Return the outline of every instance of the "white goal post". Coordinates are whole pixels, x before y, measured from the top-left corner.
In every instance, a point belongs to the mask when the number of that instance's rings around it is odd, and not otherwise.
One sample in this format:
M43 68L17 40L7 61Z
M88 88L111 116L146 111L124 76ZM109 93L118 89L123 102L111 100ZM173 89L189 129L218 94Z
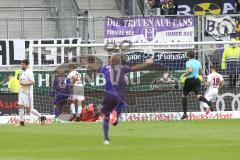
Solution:
M34 61L34 50L37 48L43 48L47 49L56 48L94 48L96 52L89 54L86 52L80 54L80 56L89 56L97 58L103 61L100 65L107 64L107 58L109 54L118 52L126 55L129 61L132 61L127 64L133 65L142 62L131 57L138 55L138 57L148 56L146 52L152 50L155 55L150 55L157 59L155 67L148 70L144 70L139 72L129 74L127 80L128 78L126 93L127 107L122 117L123 120L161 120L178 119L181 112L181 104L180 100L181 90L181 86L179 83L179 77L183 72L186 58L181 54L191 50L193 50L199 53L198 58L202 63L206 75L209 74L209 66L214 63L219 63L219 59L212 60L212 54L219 49L224 49L230 45L234 45L238 46L240 42L224 41L205 41L203 42L185 42L163 43L136 43L132 44L127 42L120 44L106 44L102 43L88 44L30 44L29 49L29 58L31 67L35 68ZM219 119L222 118L240 118L239 109L240 111L238 91L236 90L231 91L227 87L222 91L225 93L231 93L234 97L229 96L229 94L225 97L220 95L215 108L217 111L213 114L211 118ZM198 119L205 118L199 103L191 93L189 100L189 111L192 115L192 119ZM103 86L96 86L100 84L95 82L94 86L89 85L86 90L86 94L91 96L87 103L96 99L96 103L100 103L101 98L98 94L102 93ZM45 98L49 97L44 95L49 93L42 92L40 96L35 97L34 102L38 103L41 101L48 103L52 100L45 100ZM103 77L97 75L93 78L103 80ZM78 72L86 71L86 68L80 68ZM92 78L89 75L85 76L86 81ZM51 76L50 71L44 69L41 71L49 72ZM52 104L47 104L48 108ZM80 73L85 75L88 73ZM224 106L224 110L222 110L222 106ZM184 61L180 58L185 58ZM168 62L169 58L172 60ZM164 60L164 54L166 55ZM112 49L113 51L108 51ZM158 86L160 84L163 86ZM43 113L45 112L43 108Z

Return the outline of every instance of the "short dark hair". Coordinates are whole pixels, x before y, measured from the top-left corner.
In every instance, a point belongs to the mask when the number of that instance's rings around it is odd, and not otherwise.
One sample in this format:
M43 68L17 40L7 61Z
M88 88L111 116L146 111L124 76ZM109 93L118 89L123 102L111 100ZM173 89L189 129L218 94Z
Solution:
M193 51L189 51L188 50L187 55L190 59L195 58L195 52Z
M27 65L29 65L29 60L27 59L25 59L20 62Z
M210 68L214 70L216 70L217 66L216 68L216 65L211 65L211 67Z

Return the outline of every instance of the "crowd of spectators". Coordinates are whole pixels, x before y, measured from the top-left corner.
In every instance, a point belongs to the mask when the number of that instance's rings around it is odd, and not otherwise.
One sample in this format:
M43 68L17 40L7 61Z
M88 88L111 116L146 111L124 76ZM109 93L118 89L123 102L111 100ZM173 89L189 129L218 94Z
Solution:
M178 6L178 0L148 0L149 7L152 8L160 8L161 12L161 15L175 15L177 14ZM240 0L235 0L235 12L238 13L240 12ZM204 2L206 2L205 0ZM187 1L186 2L187 4Z
M150 8L160 8L161 14L162 15L176 15L177 13L178 6L175 0L150 0L148 1L149 3Z

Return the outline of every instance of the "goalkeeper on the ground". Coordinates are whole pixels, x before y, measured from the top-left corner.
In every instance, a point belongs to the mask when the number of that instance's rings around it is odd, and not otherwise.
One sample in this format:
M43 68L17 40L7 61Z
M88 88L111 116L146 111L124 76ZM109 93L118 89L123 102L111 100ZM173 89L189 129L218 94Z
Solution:
M100 114L101 106L97 106L95 107L93 103L90 103L90 104L82 109L82 114L81 112L80 120L84 122L95 122L95 121L99 120L100 116Z

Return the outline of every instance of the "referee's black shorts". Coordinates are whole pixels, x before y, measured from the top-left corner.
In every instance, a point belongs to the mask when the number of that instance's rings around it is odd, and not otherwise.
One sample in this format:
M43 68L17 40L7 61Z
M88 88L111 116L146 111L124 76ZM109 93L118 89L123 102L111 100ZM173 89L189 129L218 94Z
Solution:
M185 81L183 89L183 95L186 96L192 91L197 95L200 93L201 93L201 82L199 78L187 78Z

